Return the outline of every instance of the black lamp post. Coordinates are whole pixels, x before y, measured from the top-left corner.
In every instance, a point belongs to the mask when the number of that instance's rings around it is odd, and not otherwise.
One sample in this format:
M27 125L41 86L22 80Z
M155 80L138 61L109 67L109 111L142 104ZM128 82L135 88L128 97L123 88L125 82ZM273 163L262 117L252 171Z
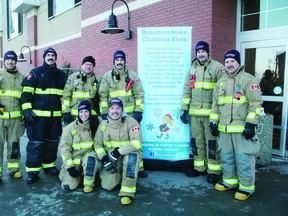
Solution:
M128 30L126 31L125 38L127 40L131 39L132 35L132 33L130 29L130 13L128 5L124 0L114 0L113 4L112 5L111 14L108 19L108 24L107 28L103 29L100 33L111 34L123 33L125 30L118 27L117 22L117 18L113 13L113 8L116 1L121 1L126 5L128 13Z
M26 60L24 58L24 54L22 52L23 47L24 48L28 48L29 50L29 56L30 58L29 63L32 64L31 54L31 50L30 47L25 45L26 46L22 46L21 49L19 56L19 57L18 61L21 62L25 62Z

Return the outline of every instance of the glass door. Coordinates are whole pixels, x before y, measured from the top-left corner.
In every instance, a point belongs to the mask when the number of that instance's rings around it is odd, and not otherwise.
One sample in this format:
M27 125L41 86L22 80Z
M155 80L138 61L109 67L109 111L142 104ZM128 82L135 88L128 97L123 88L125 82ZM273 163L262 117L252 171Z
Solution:
M273 135L273 145L272 143L273 153L282 156L287 156L288 149L287 140L287 114L288 110L287 106L288 102L288 79L287 72L288 74L287 54L286 56L288 44L287 45L287 40L264 40L266 41L254 42L246 42L241 44L241 49L242 59L244 56L244 61L245 71L254 75L259 81L263 98L263 106L265 113L269 113L274 116Z

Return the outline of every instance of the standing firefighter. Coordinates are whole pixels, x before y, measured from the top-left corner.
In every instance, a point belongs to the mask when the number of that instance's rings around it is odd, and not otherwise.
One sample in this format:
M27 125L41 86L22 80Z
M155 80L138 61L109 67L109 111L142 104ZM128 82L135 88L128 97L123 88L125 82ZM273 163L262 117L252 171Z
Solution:
M23 92L21 98L21 102L26 124L27 135L29 140L27 147L26 171L28 174L27 183L34 183L37 179L38 175L42 168L43 168L46 173L53 175L58 175L59 173L56 167L55 162L57 155L58 142L62 131L61 116L62 118L61 105L61 98L63 94L63 91L67 77L63 71L58 69L56 65L57 55L56 51L52 48L48 48L44 50L43 57L44 61L43 65L34 69L27 75L22 84L23 86Z
M188 169L186 173L188 177L196 177L199 175L204 175L208 170L207 182L214 184L218 182L221 169L219 158L219 153L217 150L217 145L216 138L211 133L209 127L209 115L211 110L213 90L215 87L217 81L223 74L224 70L224 66L218 62L214 60L213 61L209 55L209 44L204 41L199 41L195 47L196 57L193 61L184 85L183 100L181 109L183 110L183 114L181 117L182 122L186 124L190 122L191 140L191 144L194 162L194 169Z
M83 178L84 190L85 194L93 191L97 166L96 154L94 150L94 138L99 122L95 119L91 122L91 104L87 99L79 103L78 110L78 115L74 121L64 128L61 138L60 145L60 150L63 162L62 169L59 177L62 182L61 187L65 190L75 190L79 185Z
M101 160L103 166L100 172L101 186L109 191L114 189L117 185L121 183L120 196L122 205L128 205L132 202L136 192L137 174L139 169L139 165L142 158L142 142L141 144L142 137L139 123L133 118L127 115L123 109L123 102L116 98L109 101L109 110L107 119L102 121L97 131L95 138L95 147L98 158Z
M99 91L100 97L100 103L101 115L102 119L106 119L108 111L108 103L111 99L115 98L119 98L123 103L124 111L135 119L140 123L141 122L144 109L144 91L140 79L135 72L130 69L126 66L126 56L124 52L119 50L114 53L113 58L114 69L105 73L101 83ZM146 178L147 174L144 169L143 161L141 161L140 166L139 177Z
M236 50L230 50L225 54L224 58L226 73L218 82L214 92L213 105L213 109L210 115L210 122L211 132L214 136L218 136L219 146L221 154L221 161L223 176L223 182L215 184L215 189L219 191L225 191L230 189L240 187L235 194L235 199L240 200L246 200L255 191L255 161L256 155L259 151L260 145L258 138L255 132L261 110L262 99L261 92L258 82L254 76L248 73L244 72L244 67L240 67L240 53Z
M20 98L22 90L21 84L24 78L24 77L18 70L16 66L17 62L17 54L13 51L7 51L4 56L4 67L0 71L0 181L3 176L3 157L5 140L7 143L7 167L8 173L12 176L16 178L21 178L23 174L19 171L20 157L20 148L19 141L20 137L24 134L25 127L24 126L24 122L22 119L22 111L20 103Z
M64 89L62 101L62 109L64 121L68 124L75 120L75 119L78 114L78 106L82 100L88 100L91 104L91 115L96 119L99 114L100 116L99 103L100 101L98 92L100 84L100 76L97 76L94 72L95 64L95 59L91 56L85 56L82 61L81 71L76 73L71 74L68 78Z

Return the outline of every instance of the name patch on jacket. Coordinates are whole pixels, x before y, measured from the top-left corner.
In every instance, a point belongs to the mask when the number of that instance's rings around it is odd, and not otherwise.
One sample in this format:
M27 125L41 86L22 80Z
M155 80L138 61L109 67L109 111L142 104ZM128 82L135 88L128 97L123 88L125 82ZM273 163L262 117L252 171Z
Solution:
M138 127L134 127L130 130L133 132L138 131L140 131L140 128Z
M260 89L260 86L258 84L254 84L252 85L251 86L252 90L259 89Z

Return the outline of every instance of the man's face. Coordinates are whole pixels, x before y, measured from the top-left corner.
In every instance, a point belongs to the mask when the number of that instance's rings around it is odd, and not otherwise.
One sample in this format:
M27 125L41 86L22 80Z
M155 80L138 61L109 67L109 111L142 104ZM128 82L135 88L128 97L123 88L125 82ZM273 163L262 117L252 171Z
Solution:
M4 63L5 67L9 70L13 69L16 65L16 61L10 58L9 58L7 59L6 59Z
M122 70L123 69L125 65L124 60L123 58L116 58L114 64L117 70Z
M225 61L225 68L230 75L234 74L236 72L240 65L239 64L235 59L231 58L227 58Z
M197 55L197 59L202 63L206 62L208 59L208 54L205 50L201 49L202 50L198 50L196 54Z
M120 118L121 118L122 114L122 110L123 111L121 107L119 105L115 104L111 105L108 111L109 116L114 120L116 120Z
M83 109L79 111L79 117L82 121L83 123L87 121L88 121L88 120L90 116L90 112L88 110L84 109Z
M85 62L81 67L83 72L88 75L89 74L93 73L94 69L94 68L93 64L89 62Z
M44 60L45 60L46 64L51 65L53 65L56 61L56 57L54 53L50 52L48 53L47 53Z

